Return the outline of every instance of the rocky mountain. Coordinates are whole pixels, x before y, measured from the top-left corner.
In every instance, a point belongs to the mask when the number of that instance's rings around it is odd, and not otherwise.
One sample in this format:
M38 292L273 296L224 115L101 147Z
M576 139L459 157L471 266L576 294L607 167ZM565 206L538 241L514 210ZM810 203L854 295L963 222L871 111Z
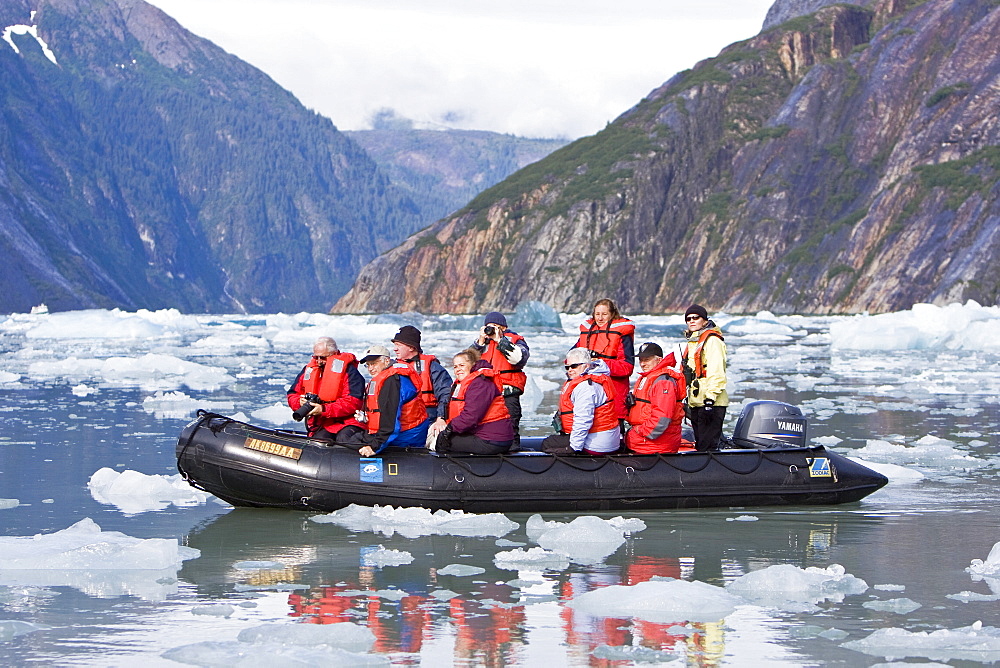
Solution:
M423 222L428 225L459 209L488 187L500 182L516 171L544 157L569 142L561 139L535 139L484 131L442 130L417 129L404 119L395 119L395 123L376 123L377 127L370 130L343 132L359 144L375 161L383 172L412 199L420 213Z
M349 287L361 265L418 230L422 223L409 196L392 185L371 158L324 118L308 110L263 73L186 30L156 8L140 0L3 0L0 7L0 196L0 312L20 311L45 301L50 309L172 307L190 311L275 311L324 310Z
M1000 133L1000 48L1000 5L991 0L875 0L868 5L834 4L770 27L667 81L601 132L567 145L480 194L460 211L417 234L364 268L353 288L333 308L341 312L403 311L474 312L509 309L522 300L539 300L564 311L584 310L603 295L616 298L626 312L676 312L695 300L714 310L828 313L904 309L919 301L975 300L996 304L1000 291Z

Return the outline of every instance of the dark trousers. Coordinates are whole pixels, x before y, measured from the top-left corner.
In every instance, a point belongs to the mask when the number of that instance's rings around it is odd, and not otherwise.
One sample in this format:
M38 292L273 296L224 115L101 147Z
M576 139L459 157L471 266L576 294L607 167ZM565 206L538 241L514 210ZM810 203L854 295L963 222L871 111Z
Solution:
M696 451L718 450L726 412L726 407L714 406L707 412L704 407L691 407L689 413L689 417L694 434Z
M511 386L505 386L504 399L504 403L510 415L514 433L514 439L512 449L518 449L520 443L519 424L522 414L520 399L522 392ZM508 392L514 392L509 395Z
M592 452L587 450L577 451L573 450L570 445L570 438L569 434L558 433L550 435L544 438L541 444L541 450L546 453L551 454L564 455L579 454L595 456L603 456L612 454L616 454L615 452L603 453Z
M455 452L490 455L500 454L511 450L511 442L501 442L487 441L477 436L451 433L441 433L436 442L436 452Z

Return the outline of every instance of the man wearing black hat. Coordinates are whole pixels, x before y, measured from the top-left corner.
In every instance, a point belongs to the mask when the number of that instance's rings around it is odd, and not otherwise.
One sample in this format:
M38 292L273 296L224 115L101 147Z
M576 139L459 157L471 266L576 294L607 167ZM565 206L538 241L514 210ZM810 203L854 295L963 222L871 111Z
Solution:
M434 355L422 354L420 330L410 325L404 325L392 339L397 361L407 363L420 378L419 394L426 407L427 413L432 423L437 417L446 415L453 379Z
M725 343L721 331L708 316L707 310L699 304L692 304L685 313L687 345L684 349L684 361L685 375L688 380L687 397L689 416L696 442L696 449L701 451L718 449L728 403L726 368L727 359Z
M633 452L644 454L679 451L682 442L681 432L684 415L685 383L684 376L678 371L679 365L673 350L665 357L661 346L654 342L647 342L640 346L637 355L641 372L626 402L628 409L627 420L631 426L626 435L626 445Z
M510 415L514 431L514 443L511 449L517 449L519 442L519 422L522 414L520 400L526 385L526 376L523 369L529 357L529 348L524 338L515 332L509 330L505 316L498 312L489 312L484 319L484 325L473 346L481 355L500 375L502 381L504 402Z

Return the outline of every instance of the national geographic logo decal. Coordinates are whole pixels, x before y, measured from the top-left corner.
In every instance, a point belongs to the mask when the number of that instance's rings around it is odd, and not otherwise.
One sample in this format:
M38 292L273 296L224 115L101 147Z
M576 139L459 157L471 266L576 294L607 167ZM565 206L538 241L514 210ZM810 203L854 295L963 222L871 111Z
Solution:
M302 453L301 449L250 437L247 438L243 446L249 449L263 452L295 460L299 459Z

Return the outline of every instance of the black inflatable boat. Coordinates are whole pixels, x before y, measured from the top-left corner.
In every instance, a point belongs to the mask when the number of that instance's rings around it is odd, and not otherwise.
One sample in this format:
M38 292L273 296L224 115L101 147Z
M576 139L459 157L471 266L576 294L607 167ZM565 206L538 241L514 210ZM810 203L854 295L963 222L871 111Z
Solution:
M541 438L522 438L522 451L499 456L440 454L422 449L387 449L375 457L365 459L352 450L310 438L300 432L261 428L202 410L182 431L176 449L178 470L190 484L237 506L277 507L328 512L351 504L407 506L474 512L602 511L774 505L834 504L858 501L888 483L884 476L820 446L805 447L807 420L796 407L777 402L761 401L746 404L728 448L717 451L645 455L579 456L554 456L531 450Z

